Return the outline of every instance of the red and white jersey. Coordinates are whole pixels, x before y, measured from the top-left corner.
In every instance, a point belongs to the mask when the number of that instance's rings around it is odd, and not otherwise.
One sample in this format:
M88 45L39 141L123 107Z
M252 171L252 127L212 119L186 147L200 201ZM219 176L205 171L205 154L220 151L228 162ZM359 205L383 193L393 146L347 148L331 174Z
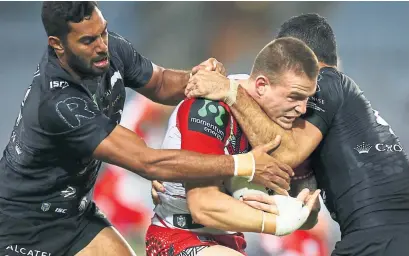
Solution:
M225 103L201 99L186 99L178 105L172 114L169 121L167 131L162 146L163 149L183 149L208 154L238 154L250 151L250 146L244 133L243 133L234 119L229 107ZM229 232L204 227L188 228L192 226L186 226L186 222L192 222L191 218L182 215L190 215L187 205L184 185L180 183L165 182L166 193L159 193L161 204L156 206L154 210L156 214L152 220L152 224L164 227L177 228L183 227L183 229L201 233L216 234L225 234Z

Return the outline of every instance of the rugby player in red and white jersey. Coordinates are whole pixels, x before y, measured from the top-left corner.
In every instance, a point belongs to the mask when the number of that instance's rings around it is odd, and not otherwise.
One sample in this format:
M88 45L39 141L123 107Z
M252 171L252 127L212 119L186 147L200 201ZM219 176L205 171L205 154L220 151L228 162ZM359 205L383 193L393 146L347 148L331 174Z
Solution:
M312 208L317 205L319 189L310 196L308 189L302 191L294 201L306 203L306 207L300 207L298 211L308 210L304 220L298 226L294 225L300 218L298 213L288 207L284 212L278 201L286 197L275 197L277 210L262 211L250 206L251 202L244 203L240 200L233 198L225 188L223 179L184 183L162 183L166 190L158 195L161 203L156 206L152 223L147 232L146 241L146 251L148 256L167 255L245 255L246 243L242 232L253 232L280 235L287 234L299 228L309 228L316 224L316 214L310 214ZM272 107L280 111L285 111L297 117L305 113L307 98L315 93L318 70L318 62L314 54L302 41L292 38L281 38L268 43L256 57L246 90L264 107ZM209 154L244 154L250 150L250 144L232 114L228 103L199 99L186 99L178 105L170 118L169 124L162 147L172 149L184 149ZM272 106L270 85L278 84L297 84L305 93L299 94L296 100L280 106Z

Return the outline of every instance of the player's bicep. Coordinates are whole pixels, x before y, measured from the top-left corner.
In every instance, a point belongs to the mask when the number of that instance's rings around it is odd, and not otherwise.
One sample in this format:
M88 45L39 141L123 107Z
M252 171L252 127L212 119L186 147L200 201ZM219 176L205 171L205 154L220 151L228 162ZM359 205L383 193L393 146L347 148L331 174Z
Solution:
M317 126L313 124L308 121L299 118L294 121L293 128L293 135L297 144L297 149L300 154L300 156L303 160L308 158L310 155L317 147L323 138L323 134L321 130Z
M102 140L112 131L116 124L114 123L98 109L98 107L88 95L73 88L66 88L59 91L52 92L44 98L39 110L39 122L41 127L48 135L53 137L57 143L63 144L69 153L75 156L84 157L91 156L92 153Z
M135 88L134 89L139 93L150 99L155 99L155 98L158 94L158 93L161 89L164 68L163 68L152 63L152 74L150 79L147 83L147 84L141 87Z

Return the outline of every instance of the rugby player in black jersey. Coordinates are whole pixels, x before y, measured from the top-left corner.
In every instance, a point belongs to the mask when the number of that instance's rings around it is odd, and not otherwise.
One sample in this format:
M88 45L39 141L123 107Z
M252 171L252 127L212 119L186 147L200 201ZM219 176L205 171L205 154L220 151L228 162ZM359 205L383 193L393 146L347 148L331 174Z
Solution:
M305 14L290 19L281 26L278 37L295 37L305 42L314 52L320 62L320 71L315 95L309 98L306 113L302 118L293 118L298 115L297 111L278 112L273 108L262 108L251 99L243 88L239 87L235 103L231 106L231 110L253 146L260 144L278 135L282 135L282 142L279 148L272 153L277 159L295 168L309 157L324 201L334 220L339 223L342 235L341 241L337 243L333 255L386 256L405 255L409 253L409 161L397 137L388 124L371 105L353 80L337 69L337 58L335 37L332 29L324 18L316 14ZM224 77L211 72L201 71L190 79L186 92L189 97L205 97L213 100L224 99L229 91L230 82ZM293 84L291 88L279 85L271 89L277 92L273 102L296 102L306 93L299 85ZM265 206L258 204L261 209L268 209L268 204L274 203L266 196L259 195L246 197L245 200L266 202ZM269 83L259 85L261 91ZM291 184L292 189L302 184Z
M0 255L16 256L25 255L41 256L72 255L134 255L129 246L110 224L92 201L93 190L101 161L120 166L146 178L173 181L188 181L212 178L225 178L235 176L233 156L213 156L178 150L152 150L134 133L119 125L125 100L125 86L133 89L151 99L162 104L176 104L184 98L184 89L190 76L190 72L165 69L155 65L136 51L129 42L119 35L107 30L107 22L94 2L44 2L42 8L42 19L48 38L48 47L40 62L25 96L8 144L0 161ZM293 171L288 166L280 164L264 152L274 145L270 144L251 151L256 163L255 168L240 169L239 176L250 176L255 172L254 181L283 192L278 186L288 190L289 174ZM192 73L204 68L214 69L223 73L223 67L212 58L193 69Z

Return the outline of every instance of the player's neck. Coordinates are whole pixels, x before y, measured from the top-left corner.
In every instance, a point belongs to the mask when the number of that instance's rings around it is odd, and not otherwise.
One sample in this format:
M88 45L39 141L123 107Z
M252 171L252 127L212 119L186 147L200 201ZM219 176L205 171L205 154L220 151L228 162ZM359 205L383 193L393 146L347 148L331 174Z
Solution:
M80 81L81 81L81 76L74 71L62 57L58 57L59 62L62 68L70 74L75 80Z
M245 79L243 80L237 80L242 87L246 90L248 94L254 98L256 95L256 91L255 93L254 87L251 87L251 83L250 79Z

